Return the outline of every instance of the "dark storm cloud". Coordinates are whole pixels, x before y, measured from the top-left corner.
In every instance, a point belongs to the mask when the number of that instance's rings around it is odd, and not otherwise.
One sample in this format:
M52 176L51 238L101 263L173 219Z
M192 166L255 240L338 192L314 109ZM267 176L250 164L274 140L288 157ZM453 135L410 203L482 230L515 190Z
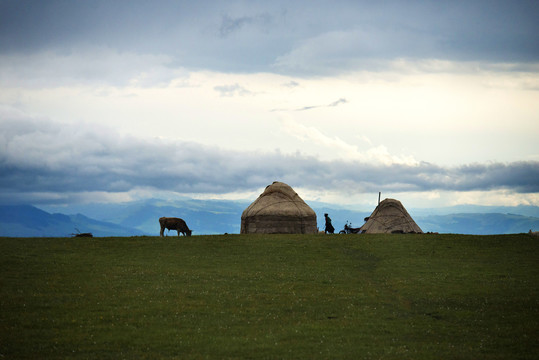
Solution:
M238 31L245 26L250 25L267 26L271 23L272 17L268 14L259 14L255 16L244 16L236 18L233 18L227 15L223 15L221 25L219 29L220 36L226 37L234 32Z
M250 1L68 1L53 0L44 1L0 0L0 54L6 55L51 52L64 56L90 49L107 49L121 53L167 56L168 65L190 69L208 69L217 71L256 72L266 71L300 74L324 74L357 69L375 69L387 66L387 62L396 59L436 59L493 63L504 62L537 62L539 58L539 5L536 1L510 1L492 0L462 1L295 1L254 2Z
M0 5L0 52L12 52L16 51L31 52L46 49L61 51L70 51L79 46L94 45L116 48L121 51L140 50L145 52L164 49L164 43L169 42L170 50L175 47L172 41L179 24L189 24L192 16L197 16L204 11L204 5L189 1L157 1L153 2L124 0L111 1L105 0L84 1L58 0L39 1L31 0L1 0Z
M61 125L41 119L34 119L15 113L4 117L0 138L0 201L11 201L27 198L30 193L37 199L54 199L66 194L89 192L118 193L143 188L184 193L224 193L255 190L276 179L313 190L328 190L350 192L368 192L387 191L396 192L436 190L459 191L506 189L516 192L539 192L539 162L528 162L477 164L446 168L423 162L417 166L395 165L380 165L349 161L322 161L316 158L299 154L267 153L228 151L195 143L140 139L120 136L109 129L90 127L86 125Z

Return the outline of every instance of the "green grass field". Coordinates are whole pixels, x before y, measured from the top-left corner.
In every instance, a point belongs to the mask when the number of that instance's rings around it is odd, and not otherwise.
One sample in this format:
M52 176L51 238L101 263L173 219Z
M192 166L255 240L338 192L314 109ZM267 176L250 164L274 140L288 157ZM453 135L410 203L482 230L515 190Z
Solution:
M89 238L0 238L0 359L225 359L236 358L289 359L537 359L539 355L539 240L526 234L497 236L431 235L269 235L265 236L237 235L180 237Z

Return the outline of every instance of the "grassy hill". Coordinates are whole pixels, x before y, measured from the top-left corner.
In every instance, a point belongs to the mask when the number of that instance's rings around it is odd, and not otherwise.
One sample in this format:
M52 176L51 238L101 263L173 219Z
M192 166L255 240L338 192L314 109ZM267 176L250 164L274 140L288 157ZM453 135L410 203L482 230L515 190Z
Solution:
M366 359L376 358L393 359L536 359L539 355L539 266L539 239L526 234L495 236L431 235L258 235L199 236L175 238L142 237L77 239L55 238L0 238L0 357L21 359L54 358L221 359L229 358Z

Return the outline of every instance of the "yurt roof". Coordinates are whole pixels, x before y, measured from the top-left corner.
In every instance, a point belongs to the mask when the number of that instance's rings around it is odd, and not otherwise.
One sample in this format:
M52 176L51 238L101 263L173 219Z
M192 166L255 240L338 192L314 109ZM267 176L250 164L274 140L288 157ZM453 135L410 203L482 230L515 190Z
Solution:
M302 217L316 217L316 214L300 197L290 186L284 183L276 181L266 187L263 193L248 207L243 212L242 217L269 215L291 216Z
M361 231L367 233L390 233L395 232L412 233L421 233L423 232L419 226L415 222L404 207L401 202L395 199L384 199L375 209L365 224L361 227Z

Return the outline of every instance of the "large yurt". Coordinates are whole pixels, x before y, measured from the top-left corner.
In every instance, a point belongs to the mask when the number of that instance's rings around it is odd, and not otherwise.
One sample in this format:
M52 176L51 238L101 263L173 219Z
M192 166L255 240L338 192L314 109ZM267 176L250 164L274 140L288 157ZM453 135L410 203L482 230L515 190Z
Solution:
M313 234L317 233L317 221L316 214L299 196L289 185L281 182L275 182L267 186L263 193L250 205L243 212L241 218L241 234L255 233L272 234Z
M364 225L360 229L360 233L424 233L415 222L404 207L400 201L393 199L385 199L379 203Z

